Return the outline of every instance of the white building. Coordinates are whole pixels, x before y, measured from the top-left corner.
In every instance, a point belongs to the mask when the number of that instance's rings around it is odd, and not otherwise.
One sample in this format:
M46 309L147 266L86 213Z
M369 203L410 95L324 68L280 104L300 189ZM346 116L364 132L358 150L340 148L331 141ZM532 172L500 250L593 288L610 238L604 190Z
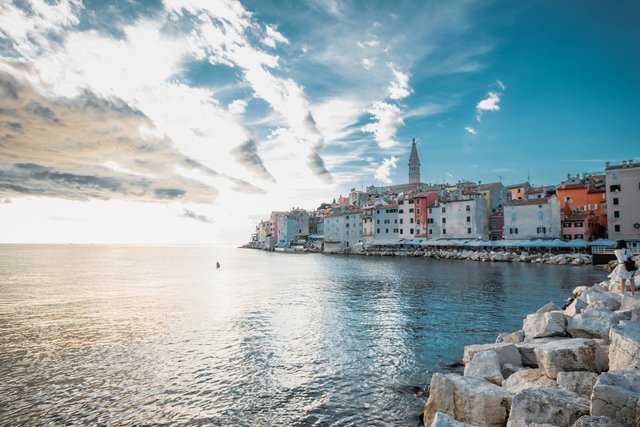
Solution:
M512 200L509 204L505 206L504 215L504 233L505 239L510 240L542 239L547 238L560 238L561 234L561 228L560 205L556 195L539 199L532 199Z
M609 239L616 240L626 240L631 248L640 250L640 163L633 163L633 161L623 161L621 165L607 165L606 172L606 191L608 230Z
M355 245L362 240L362 230L363 226L362 211L339 213L329 215L324 217L324 252L353 252L357 246Z
M416 208L415 199L411 197L403 197L398 199L398 238L413 239L418 232L419 226L416 222Z
M373 210L373 234L374 240L380 240L398 239L399 233L398 204L388 204L376 206Z
M466 199L435 202L429 209L427 223L428 221L428 239L434 239L444 238L453 239L488 239L489 234L488 229L488 209L486 199L481 194L467 195Z

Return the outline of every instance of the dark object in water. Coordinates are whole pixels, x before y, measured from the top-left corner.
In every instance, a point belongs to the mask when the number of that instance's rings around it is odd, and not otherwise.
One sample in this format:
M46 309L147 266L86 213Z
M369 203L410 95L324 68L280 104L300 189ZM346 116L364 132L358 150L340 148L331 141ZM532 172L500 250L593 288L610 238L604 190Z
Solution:
M220 268L220 263L218 262L216 262L216 268Z

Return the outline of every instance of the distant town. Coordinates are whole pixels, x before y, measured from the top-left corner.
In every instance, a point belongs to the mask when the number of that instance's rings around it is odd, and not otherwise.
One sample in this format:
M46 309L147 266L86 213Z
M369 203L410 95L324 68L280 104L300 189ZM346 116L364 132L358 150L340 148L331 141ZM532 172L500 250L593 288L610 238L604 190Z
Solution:
M357 253L371 247L425 245L432 241L449 241L552 240L592 242L599 239L626 240L631 248L640 249L640 164L629 160L616 164L606 163L604 172L586 173L574 176L568 175L566 180L556 185L536 187L527 182L506 186L502 183L460 182L453 184L427 184L420 181L420 162L414 139L408 163L408 183L383 187L371 186L362 191L352 189L348 196L338 198L329 203L322 203L314 212L296 208L289 211L273 211L269 217L258 224L248 246L257 249L289 251L308 249L331 253Z

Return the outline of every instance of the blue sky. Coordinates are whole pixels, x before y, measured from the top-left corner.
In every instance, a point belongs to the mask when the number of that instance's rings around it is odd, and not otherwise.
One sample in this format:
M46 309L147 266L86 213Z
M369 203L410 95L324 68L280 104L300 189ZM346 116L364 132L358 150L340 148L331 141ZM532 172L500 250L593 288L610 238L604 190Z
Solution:
M2 2L0 10L0 213L4 225L29 217L29 225L4 231L6 241L236 242L251 231L251 224L274 209L312 208L356 186L406 182L410 139L417 138L424 182L455 182L459 180L521 182L529 175L533 184L557 184L569 173L604 170L604 162L640 158L640 3L634 2L560 1L509 2L505 1L392 2L312 0L300 1L225 1L81 2L76 0L46 1Z

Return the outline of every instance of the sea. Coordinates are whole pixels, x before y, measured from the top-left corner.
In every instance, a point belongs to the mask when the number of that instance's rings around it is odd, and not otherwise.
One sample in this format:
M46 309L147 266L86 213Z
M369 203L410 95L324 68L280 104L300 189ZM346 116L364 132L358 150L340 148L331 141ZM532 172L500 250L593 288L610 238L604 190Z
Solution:
M498 333L521 330L523 317L551 301L562 306L575 286L596 284L607 277L601 268L405 258L273 253L232 247L184 246L31 245L0 245L0 425L256 426L417 426L432 373L456 370L465 345L494 342Z

